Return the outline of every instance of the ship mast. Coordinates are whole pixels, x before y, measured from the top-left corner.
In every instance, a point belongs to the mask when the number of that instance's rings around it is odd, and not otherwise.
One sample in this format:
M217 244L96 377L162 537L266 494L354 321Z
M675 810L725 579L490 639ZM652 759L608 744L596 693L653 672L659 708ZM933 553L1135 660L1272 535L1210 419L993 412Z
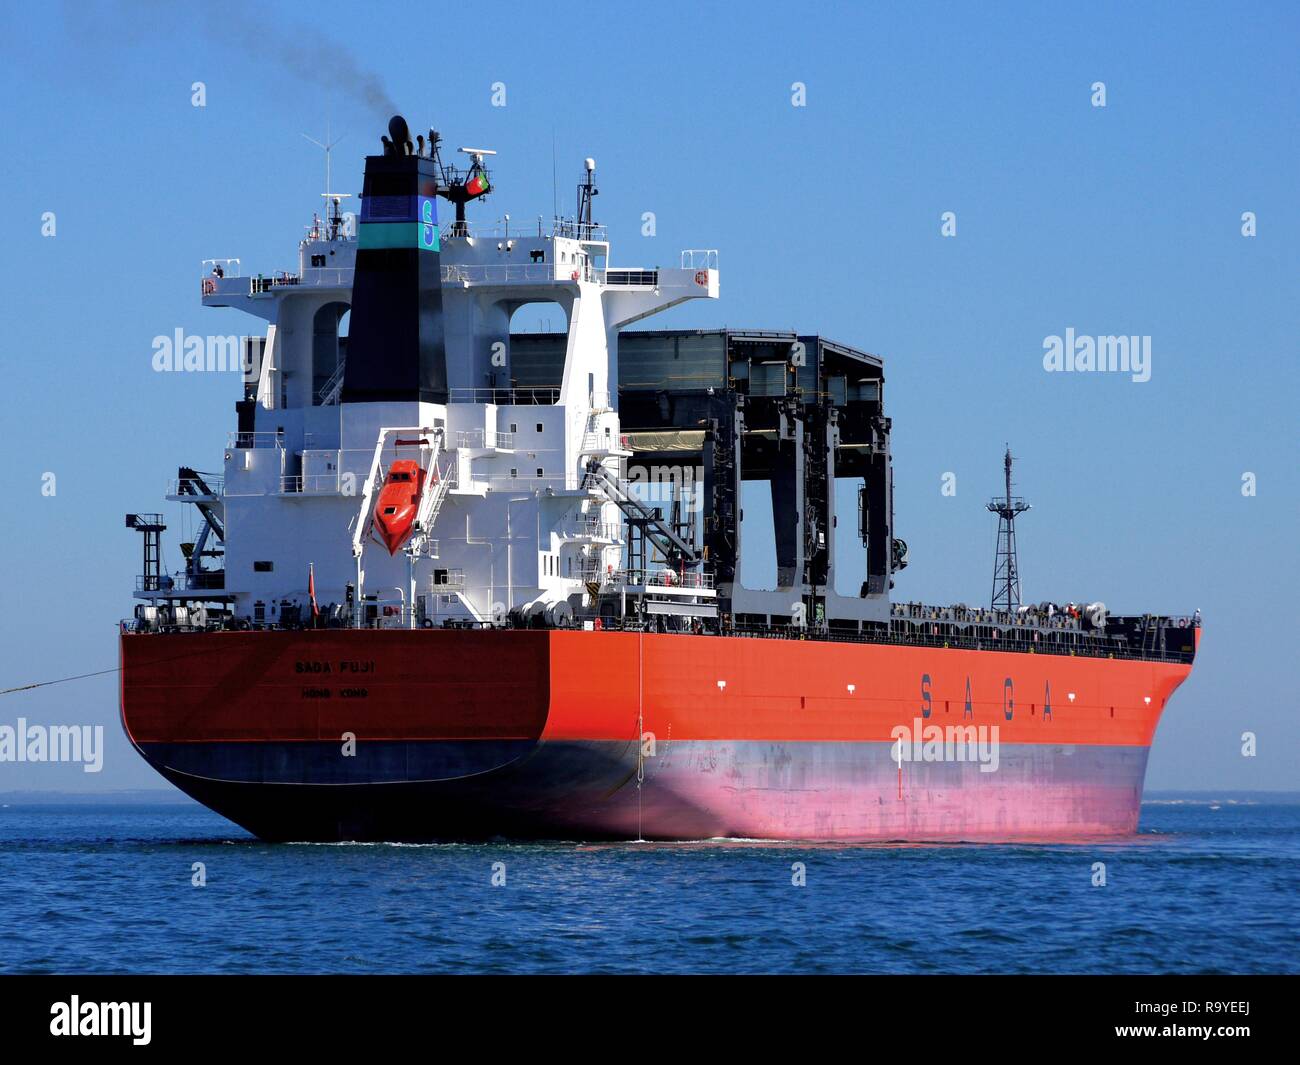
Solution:
M1008 445L1004 456L1005 494L1002 498L995 497L986 505L989 511L999 516L999 526L991 602L991 609L1012 612L1021 606L1021 596L1014 523L1017 516L1031 508L1022 498L1012 496L1012 470L1013 458Z
M468 236L465 206L471 200L485 196L491 191L490 173L484 164L484 156L496 156L495 150L461 147L460 151L470 157L471 163L467 171L442 162L440 149L442 138L438 131L429 128L427 156L433 160L438 172L437 194L455 206L455 223L451 232L456 236ZM420 136L418 154L425 154L424 139Z
M325 161L325 190L322 194L325 201L326 224L322 227L314 220L309 236L311 240L328 239L332 241L339 239L342 228L341 202L342 198L349 198L350 194L332 192L332 181L331 154L333 149L344 137L330 139L330 127L327 119L325 141L319 141L305 133L301 134L304 139L323 150Z
M323 194L328 201L333 195L332 190L332 183L331 154L333 149L343 138L330 139L330 128L327 120L326 128L325 141L319 141L303 132L302 137L312 144L323 150L325 159L325 190Z

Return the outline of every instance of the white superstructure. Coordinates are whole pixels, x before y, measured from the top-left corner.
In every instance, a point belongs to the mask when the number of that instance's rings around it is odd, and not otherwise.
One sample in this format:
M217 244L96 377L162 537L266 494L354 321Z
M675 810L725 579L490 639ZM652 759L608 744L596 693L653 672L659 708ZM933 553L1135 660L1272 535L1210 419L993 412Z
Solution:
M188 573L137 593L143 598L226 603L233 618L267 623L310 613L309 570L321 614L345 624L499 623L535 614L560 625L587 612L599 597L636 594L682 603L682 614L708 608L712 593L703 570L625 569L625 527L616 485L625 476L617 397L618 329L689 299L718 297L717 253L688 251L672 269L613 268L605 229L586 220L557 219L551 226L448 222L440 228L442 320L446 354L446 401L347 402L343 386L347 340L339 336L340 321L352 304L358 240L335 199L330 221L315 224L300 246L297 274L247 276L212 260L202 286L204 306L238 308L266 322L265 336L246 343L244 389L237 431L227 441L221 475L178 484L172 497L195 503L211 518L196 550L224 541L224 577L197 559ZM519 388L511 372L510 320L520 306L558 303L567 320L563 378L555 388ZM392 463L413 458L424 472L424 489L412 535L394 556L372 533L375 502Z

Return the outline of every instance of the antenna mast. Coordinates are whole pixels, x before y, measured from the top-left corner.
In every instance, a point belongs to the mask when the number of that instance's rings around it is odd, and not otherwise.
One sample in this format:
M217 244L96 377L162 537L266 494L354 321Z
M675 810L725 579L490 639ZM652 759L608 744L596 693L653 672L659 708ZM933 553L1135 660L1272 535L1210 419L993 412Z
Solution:
M344 137L330 140L330 126L327 118L325 141L319 141L305 134L301 134L305 139L323 150L325 157L325 190L322 195L325 200L326 222L323 230L315 220L311 229L311 239L318 239L322 232L327 234L329 240L337 240L342 229L341 198L348 198L350 194L336 194L332 192L331 154L333 149Z
M1001 498L995 497L986 505L989 511L999 516L998 538L993 581L991 609L1012 612L1021 606L1021 596L1014 523L1016 516L1032 508L1022 498L1012 496L1012 470L1013 458L1008 445L1004 456L1005 484L1005 495Z
M332 178L331 167L331 156L332 148L338 144L343 138L341 137L331 141L329 137L329 124L327 119L326 138L324 142L316 140L305 133L301 134L304 138L324 151L325 159L325 197L330 197L332 191L331 182Z

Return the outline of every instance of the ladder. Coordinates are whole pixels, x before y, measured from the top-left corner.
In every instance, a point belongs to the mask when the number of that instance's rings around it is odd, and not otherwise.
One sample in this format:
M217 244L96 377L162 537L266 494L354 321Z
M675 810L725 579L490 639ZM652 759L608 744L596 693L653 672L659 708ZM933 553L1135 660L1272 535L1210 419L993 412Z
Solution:
M456 463L453 457L444 464L439 464L441 438L440 433L435 439L425 482L425 490L422 494L415 522L415 531L409 542L408 551L419 551L432 530L445 500L455 480ZM434 482L430 488L429 480L432 476Z
M628 519L629 525L642 527L644 535L650 538L673 567L680 565L695 565L701 557L693 545L687 544L677 533L670 523L664 521L658 508L647 507L627 491L619 480L609 473L597 458L587 462L584 487L597 489L620 508Z
M319 405L336 405L339 401L344 378L345 364L346 359L340 359L336 368L330 377L318 392Z

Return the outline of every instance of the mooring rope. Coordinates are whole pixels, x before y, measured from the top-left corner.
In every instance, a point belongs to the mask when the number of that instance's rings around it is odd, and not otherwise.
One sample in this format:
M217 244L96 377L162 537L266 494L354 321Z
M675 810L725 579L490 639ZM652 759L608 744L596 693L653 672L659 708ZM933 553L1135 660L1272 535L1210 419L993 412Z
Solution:
M113 673L119 672L121 667L114 668L41 682L37 682L20 686L0 690L0 695L5 695L52 685Z

